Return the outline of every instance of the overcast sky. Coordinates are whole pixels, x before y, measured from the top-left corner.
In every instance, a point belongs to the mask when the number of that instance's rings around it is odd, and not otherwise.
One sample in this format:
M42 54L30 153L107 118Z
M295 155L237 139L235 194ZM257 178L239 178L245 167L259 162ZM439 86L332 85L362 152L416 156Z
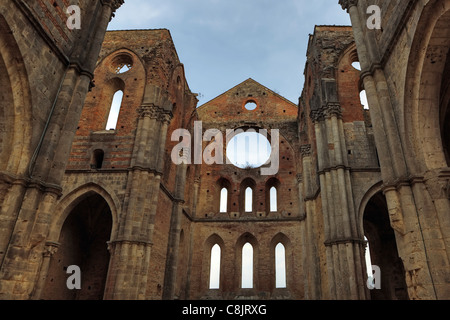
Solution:
M342 10L337 0L125 0L125 4L117 11L116 16L109 25L109 30L148 29L166 28L170 30L180 59L185 67L187 80L192 92L199 93L199 106L205 103L247 79L252 78L297 104L303 86L305 58L309 34L313 33L315 25L350 25L349 15Z

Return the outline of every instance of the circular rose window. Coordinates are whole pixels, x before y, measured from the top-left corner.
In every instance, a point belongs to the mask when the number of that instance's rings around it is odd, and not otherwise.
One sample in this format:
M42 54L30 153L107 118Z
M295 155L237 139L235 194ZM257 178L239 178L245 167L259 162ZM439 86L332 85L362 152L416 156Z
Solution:
M271 152L271 144L265 136L259 133L250 131L238 134L229 141L226 151L227 157L232 164L241 169L247 169L258 168L267 163L270 158Z

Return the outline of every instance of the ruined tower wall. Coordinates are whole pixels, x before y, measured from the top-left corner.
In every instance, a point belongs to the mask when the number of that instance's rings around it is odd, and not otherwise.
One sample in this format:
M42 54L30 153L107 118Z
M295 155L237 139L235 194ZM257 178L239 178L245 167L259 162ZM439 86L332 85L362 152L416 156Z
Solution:
M91 27L71 30L65 26L69 15L65 12L69 4L65 1L55 1L3 1L0 9L2 74L7 75L2 90L7 98L0 108L5 129L2 133L0 188L1 215L0 262L0 297L5 298L25 299L40 296L41 283L37 274L43 261L43 256L51 246L47 246L46 241L50 218L57 197L61 195L61 183L76 125L91 80L94 67L107 26L114 12L124 1L83 1L79 2L83 23Z
M396 2L380 1L376 3L381 11L381 29L367 29L365 11L369 3L365 1L339 1L348 12L352 20L354 35L362 68L362 82L368 94L375 139L379 155L383 180L382 188L387 200L391 224L394 229L400 256L404 264L409 297L413 299L441 299L448 296L448 281L444 280L448 272L448 220L443 213L449 211L449 204L447 188L448 183L447 128L448 93L445 74L447 70L449 42L448 31L449 1L410 1L406 0Z

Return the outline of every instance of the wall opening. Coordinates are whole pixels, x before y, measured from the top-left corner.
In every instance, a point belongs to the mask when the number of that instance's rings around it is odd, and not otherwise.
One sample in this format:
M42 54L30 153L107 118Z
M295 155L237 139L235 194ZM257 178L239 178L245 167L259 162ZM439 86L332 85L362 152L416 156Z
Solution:
M275 268L276 288L285 288L287 287L286 268L286 252L285 247L282 243L278 243L278 244L275 249Z
M216 204L215 206L215 210L217 210L221 213L225 213L230 212L230 197L231 183L227 179L222 177L217 181L215 189L215 200Z
M254 254L253 250L253 246L248 242L243 246L242 251L242 265L241 284L241 288L244 289L252 289L253 287L253 254Z
M359 61L356 61L351 64L353 68L359 71L361 71L361 66Z
M253 190L251 187L247 187L245 191L245 212L252 212L253 210Z
M241 169L251 169L258 168L267 163L270 158L272 150L272 147L267 137L262 134L249 130L249 131L237 134L229 141L226 150L226 154L229 161L235 166Z
M117 125L120 111L124 94L122 90L117 90L113 97L113 98L108 119L107 121L106 130L116 130Z
M110 239L112 227L112 220L111 211L106 201L99 194L94 194L87 197L74 207L64 223L61 231L59 240L60 246L51 259L47 279L46 286L41 298L45 300L102 300L105 288L110 256L107 247L107 243ZM81 268L81 290L68 290L66 282L70 275L65 272L70 265L75 265Z
M118 74L122 74L127 72L132 69L133 65L133 59L129 54L124 53L117 55L112 61L112 62L111 66L114 73Z
M220 278L221 256L221 247L217 244L212 247L211 251L210 272L210 280L209 289L220 289Z
M365 90L362 90L360 93L360 98L361 104L365 110L369 110L369 106L367 98L367 95Z
M257 109L257 104L253 101L248 101L245 105L245 109L249 111L253 111Z
M270 199L269 197L270 205L270 211L272 212L276 212L278 211L277 196L277 191L276 187L271 187L270 192Z
M93 153L91 168L94 169L100 169L103 167L104 155L104 151L100 149L96 149Z
M220 213L225 213L229 210L227 210L228 206L228 192L227 188L222 188L220 198Z
M371 300L407 300L408 296L403 263L398 253L394 231L391 227L387 205L385 197L380 191L370 199L364 211L363 225L366 238L370 244L369 249L371 265L378 266L381 271L381 290L370 290ZM369 266L368 273L372 272Z

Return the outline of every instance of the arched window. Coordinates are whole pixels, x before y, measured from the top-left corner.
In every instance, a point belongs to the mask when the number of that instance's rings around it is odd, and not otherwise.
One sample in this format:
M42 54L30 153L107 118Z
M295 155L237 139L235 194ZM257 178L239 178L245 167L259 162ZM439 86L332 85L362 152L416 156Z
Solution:
M369 106L367 98L366 92L367 91L363 90L360 92L360 96L361 104L364 108L364 109L368 110L369 108Z
M228 202L228 189L226 188L222 188L220 196L220 213L225 213L229 210L227 210Z
M245 191L245 212L252 212L253 210L253 190L251 187L247 187Z
M221 254L221 247L217 244L212 247L211 252L210 276L210 282L209 289L219 289L220 287L220 276Z
M281 187L281 184L279 180L275 178L271 178L266 182L265 187L265 209L267 213L272 212L274 212L283 211L279 208L278 203L278 193Z
M286 253L285 246L281 243L280 243L276 246L275 251L275 266L276 284L276 288L286 288L287 286L286 275Z
M243 246L242 251L242 267L241 284L241 288L245 289L249 289L253 288L253 246L249 243L248 242Z
M113 98L107 123L106 128L106 130L115 130L117 126L118 119L123 98L123 90L119 90L114 94Z
M270 200L269 198L270 204L270 211L272 212L276 212L278 211L277 204L277 190L275 186L270 189Z

